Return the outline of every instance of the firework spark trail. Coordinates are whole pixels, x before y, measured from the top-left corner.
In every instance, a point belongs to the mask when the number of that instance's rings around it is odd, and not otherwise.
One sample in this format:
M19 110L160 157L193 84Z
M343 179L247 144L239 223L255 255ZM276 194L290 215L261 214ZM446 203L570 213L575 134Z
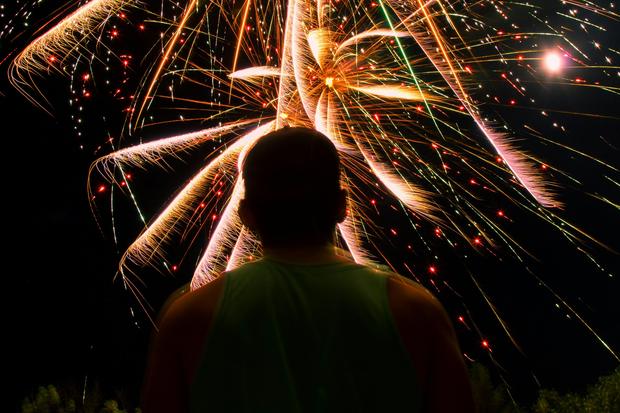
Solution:
M389 170L381 163L373 161L372 156L363 148L361 143L358 142L358 148L364 159L374 174L379 180L394 196L405 204L409 208L413 211L425 216L430 219L433 217L433 213L436 209L429 200L429 193L416 188L400 177Z
M361 240L365 234L363 234L361 223L363 216L358 210L358 206L354 204L351 195L353 195L353 187L344 170L342 180L349 193L349 199L347 209L347 216L344 222L338 224L337 228L348 251L355 262L367 265L372 265L376 263L376 259L372 255L367 249L363 248ZM331 96L326 90L323 90L318 100L315 112L314 127L319 131L325 134L334 144L342 156L345 155L351 156L354 152L354 148L350 145L346 144L338 127L338 113Z
M226 267L226 271L231 270L261 255L262 248L260 242L246 227L242 227L234 247L233 246L232 252Z
M177 156L207 142L212 141L223 136L235 130L256 122L254 121L240 121L218 127L210 128L173 137L169 137L116 151L104 157L97 160L91 167L90 176L96 170L110 180L114 182L115 170L117 166L123 166L145 168L147 164L157 164L162 167L166 167L164 159L173 156Z
M360 244L363 235L359 223L359 217L355 212L350 211L346 221L338 224L338 229L348 250L355 262L366 265L370 265L376 262L376 258L370 254L368 250L363 248Z
M374 30L369 30L359 34L350 37L346 40L339 44L335 52L336 56L345 49L350 46L357 44L361 40L370 38L375 37L379 37L383 38L388 37L408 37L410 36L409 32L403 31L399 31L383 29L378 29Z
M320 130L328 131L327 124L339 125L343 122L323 119L319 115L324 113L326 118L334 118L332 104L325 105L324 100L332 101L331 95L339 96L348 89L383 98L399 100L418 100L429 99L418 92L398 85L353 86L347 78L347 71L333 62L335 51L342 49L332 38L332 32L327 28L319 28L305 32L301 23L310 24L313 20L307 8L296 4L292 10L294 15L292 29L294 42L292 47L293 65L298 92L308 118L314 120L314 127ZM431 215L432 208L426 193L400 178L386 167L374 161L358 139L353 139L356 146L379 180L399 199L403 201L405 205L419 213ZM341 44L352 45L362 39L392 35L400 36L404 34L391 30L369 30L346 40ZM317 86L308 81L309 76L306 69L314 64L323 72L321 78L325 80ZM337 74L344 78L337 80L343 90L339 93L334 91L336 87L334 78ZM329 131L328 135L337 143L336 137L342 133ZM339 101L343 101L347 97L339 97ZM351 131L350 136L356 136Z
M239 25L239 31L237 37L237 43L231 71L234 73L236 70L238 60L241 47L241 43L243 39L243 33L246 27L246 23L247 21L248 15L252 1L250 0L245 0L245 4L243 8L243 16ZM229 97L232 93L233 87L234 77L231 76L231 81L230 86Z
M27 92L27 88L33 85L32 79L35 74L51 69L56 69L66 59L75 55L81 43L102 26L109 17L133 3L129 0L92 0L69 15L33 41L13 60L9 69L9 79L12 84L34 103L40 107L40 103L30 96Z
M425 18L426 26L414 21L407 26L411 35L451 88L485 136L513 173L531 195L542 205L549 207L556 207L560 205L548 188L542 177L526 159L526 155L515 149L510 143L505 134L496 132L484 121L464 88L457 71L454 66L453 59L450 55L432 16L427 9L427 5L418 0L416 5L420 8L409 12L416 12L421 9ZM391 0L386 0L398 15L400 7ZM407 20L407 16L400 15L401 20ZM429 31L433 36L427 35Z
M183 16L164 53L147 88L143 98L139 104L137 111L131 110L130 126L133 122L134 127L138 125L143 111L148 104L152 99L151 93L152 93L156 85L165 66L169 60L172 52L177 45L177 43L182 32L185 28L187 21L194 11L198 0L192 0L187 6L184 12ZM135 112L135 117L133 116Z
M212 235L196 269L191 283L192 289L196 289L220 275L222 271L228 267L226 252L231 246L235 247L230 255L237 256L239 251L249 251L244 242L238 243L234 242L239 236L242 226L237 213L238 205L243 196L243 182L241 178L237 178L232 194L216 228ZM255 129L237 141L227 150L228 156L236 156L235 163L239 169L246 152L256 140L273 130L275 122L270 122Z
M283 43L281 47L281 62L280 66L281 72L277 97L276 128L280 128L285 124L287 118L290 114L285 111L295 100L294 96L297 92L295 89L295 84L288 79L289 75L295 72L291 58L291 51L293 39L293 34L291 30L284 30L284 36ZM288 4L285 27L292 27L294 16L293 11L296 3L295 0L290 0Z
M178 157L182 154L206 142L212 141L234 130L255 122L251 121L239 121L231 124L158 140L115 151L110 154L96 160L89 169L87 183L88 196L93 212L95 206L93 202L96 198L94 194L91 179L95 171L99 173L110 182L116 183L121 182L128 183L128 179L125 173L125 167L136 167L145 169L147 164L155 164L163 168L167 165L166 157ZM146 227L146 221L128 184L126 187L134 203L142 222ZM118 170L123 177L120 181L115 177ZM115 228L113 224L113 230L115 234Z
M127 268L127 261L135 264L146 265L155 259L160 260L165 256L161 248L167 243L174 232L178 230L178 226L187 224L188 217L197 209L209 190L208 183L222 170L234 168L240 152L256 139L271 130L272 122L255 129L238 139L200 171L182 190L154 221L126 251L121 260L121 268ZM220 239L215 233L210 244L217 245ZM205 276L201 272L197 272L197 278Z
M243 198L244 190L242 178L238 178L236 182L231 196L217 226L210 239L206 250L200 260L193 275L190 287L194 290L208 283L221 275L223 269L227 269L230 267L229 257L227 253L232 247L232 251L231 256L234 257L234 262L240 262L248 251L245 244L250 241L245 237L241 237L241 233L243 228L238 216L238 211L239 201Z
M250 81L256 78L261 80L266 77L273 76L281 76L281 71L279 68L268 66L264 66L260 67L252 67L236 71L228 75L232 79L241 79L246 81ZM231 85L232 88L232 82Z

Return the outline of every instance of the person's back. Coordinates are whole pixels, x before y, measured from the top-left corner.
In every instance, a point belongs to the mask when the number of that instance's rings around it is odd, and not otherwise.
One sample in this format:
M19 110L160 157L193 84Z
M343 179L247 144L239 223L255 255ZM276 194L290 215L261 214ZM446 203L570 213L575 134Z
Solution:
M314 265L291 264L265 258L225 274L225 285L205 345L205 351L191 386L190 411L281 412L405 411L420 412L420 387L410 358L399 336L391 314L387 292L387 274L347 261Z
M424 288L393 273L379 271L356 264L337 253L333 243L335 225L346 218L346 192L339 188L339 156L328 138L312 130L291 128L264 136L249 152L243 166L246 192L238 210L245 226L260 237L265 257L223 274L205 286L174 301L164 314L152 351L144 391L144 413L205 412L394 412L473 412L473 401L465 368L451 324L439 302Z

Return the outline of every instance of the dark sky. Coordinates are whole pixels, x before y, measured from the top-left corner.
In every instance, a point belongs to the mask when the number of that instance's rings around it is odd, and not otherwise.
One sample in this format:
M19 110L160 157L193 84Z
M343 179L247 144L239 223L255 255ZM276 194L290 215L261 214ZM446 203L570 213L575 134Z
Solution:
M16 404L38 385L52 383L75 383L100 381L107 390L125 389L133 401L140 383L150 326L120 282L113 280L122 248L115 246L108 227L100 231L91 212L86 191L87 168L96 157L94 149L104 141L99 124L86 125L83 133L97 136L98 143L77 137L70 116L75 112L67 106L68 80L54 74L38 81L54 106L50 115L32 105L7 83L4 61L0 83L3 131L5 222L5 276L11 281L4 289L9 323L7 359L13 359L8 391ZM557 302L528 272L527 266L569 302L616 351L620 353L620 312L617 306L619 255L590 243L585 247L607 270L603 272L585 256L576 252L558 233L515 209L513 232L538 257L523 264L507 257L498 259L490 255L473 256L467 264L444 264L467 279L464 269L471 269L508 322L527 356L516 351L501 332L477 290L453 276L451 284L460 288L472 313L487 315L474 318L478 327L490 333L494 356L505 368L504 377L524 400L531 400L535 387L530 372L534 372L544 387L554 387L564 391L581 390L619 365L587 329L553 305ZM549 163L569 164L583 182L583 186L567 186L562 195L567 207L560 213L616 250L620 249L617 233L620 228L617 209L595 200L587 193L605 193L617 202L618 189L603 176L617 180L619 175L562 149L535 147ZM613 120L566 114L556 116L570 131L564 141L618 167L620 101L616 95L593 92L573 93L571 89L542 90L540 106L563 111L583 110L615 116ZM191 276L191 268L183 268L174 280L161 278L146 290L156 311L166 294ZM478 344L478 336L456 325L464 350L492 367L491 359ZM2 57L25 42L28 34L3 42ZM507 121L527 122L528 111L502 112ZM395 248L389 258L406 263L407 255ZM451 314L461 313L463 306L446 298ZM405 222L387 212L382 217L402 227ZM159 199L142 201L154 212L159 208ZM104 111L116 112L120 104L109 104ZM121 220L130 221L127 212L121 212ZM440 250L438 254L450 257L451 252ZM539 122L532 113L531 123ZM88 150L78 149L84 143ZM136 74L128 77L135 82Z
M12 139L5 146L5 153L14 153L16 157L4 163L4 176L13 176L7 183L7 200L11 198L8 214L9 239L5 253L9 269L6 273L15 286L4 290L12 306L9 310L11 354L16 357L13 394L18 400L38 385L62 381L82 382L86 375L102 375L119 380L119 386L126 385L143 361L144 353L134 354L136 340L143 340L142 331L131 326L128 304L119 283L111 282L116 270L113 244L101 235L90 212L86 192L86 174L89 163L66 136L68 131L55 120L36 110L18 98L11 101L11 134L19 134L20 138ZM20 129L12 122L21 119Z

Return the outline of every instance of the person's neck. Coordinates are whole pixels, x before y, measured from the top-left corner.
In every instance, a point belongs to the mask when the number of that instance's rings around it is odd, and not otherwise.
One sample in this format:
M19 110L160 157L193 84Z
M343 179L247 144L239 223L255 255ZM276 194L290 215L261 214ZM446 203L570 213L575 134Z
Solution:
M273 247L263 247L264 256L279 261L295 264L325 264L343 262L352 262L347 257L337 254L337 248L332 244L322 244L324 245Z

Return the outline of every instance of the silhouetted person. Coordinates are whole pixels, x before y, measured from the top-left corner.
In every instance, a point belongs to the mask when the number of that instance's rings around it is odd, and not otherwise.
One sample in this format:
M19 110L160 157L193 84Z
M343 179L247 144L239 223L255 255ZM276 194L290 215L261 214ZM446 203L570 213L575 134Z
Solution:
M164 314L154 341L144 391L144 413L208 412L473 412L471 389L452 326L440 303L424 288L396 274L359 265L338 253L333 243L336 224L344 220L346 213L346 193L340 186L340 168L337 150L327 137L315 131L302 128L285 128L264 136L250 150L241 167L246 191L238 211L243 223L261 239L265 257L223 274L209 284L174 301Z

